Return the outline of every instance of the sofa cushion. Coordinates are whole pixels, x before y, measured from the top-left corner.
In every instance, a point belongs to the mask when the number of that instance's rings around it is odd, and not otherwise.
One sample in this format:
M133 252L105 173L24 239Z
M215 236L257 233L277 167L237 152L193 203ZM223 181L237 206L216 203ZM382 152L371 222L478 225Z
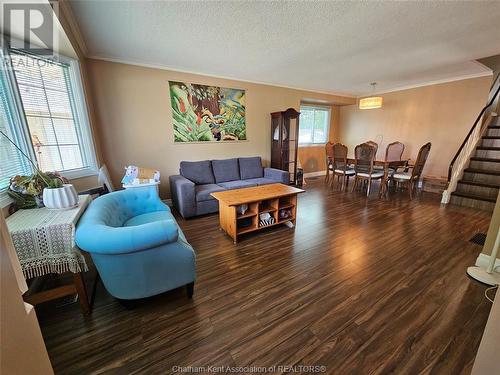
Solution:
M239 162L240 174L241 179L244 180L263 177L264 173L260 157L247 157L245 158L239 158Z
M141 225L158 221L165 220L175 220L171 212L167 211L158 211L154 212L151 212L135 216L124 222L123 225L125 227Z
M196 185L195 188L196 196L196 200L197 202L210 200L216 198L213 198L210 194L210 193L219 191L223 191L226 190L222 187L216 184L207 184L203 185Z
M240 179L239 167L237 157L232 159L218 160L212 160L212 168L216 183L223 182L238 180Z
M253 187L257 186L257 184L241 180L238 180L234 181L230 181L217 184L227 190L237 189L242 188Z
M215 183L215 179L212 170L211 161L206 160L204 161L196 161L192 162L188 161L181 161L180 166L180 174L186 178L190 180L196 184L211 184Z
M277 181L267 178L255 178L253 179L248 179L243 181L247 182L252 183L257 185L258 186L264 185L277 183Z

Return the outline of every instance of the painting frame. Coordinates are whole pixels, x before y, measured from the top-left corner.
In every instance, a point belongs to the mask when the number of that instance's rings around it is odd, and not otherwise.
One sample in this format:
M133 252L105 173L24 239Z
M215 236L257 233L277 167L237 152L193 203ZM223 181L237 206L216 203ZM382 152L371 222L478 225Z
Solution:
M182 81L169 80L170 105L172 112L173 142L177 144L204 143L231 143L248 141L246 121L246 89L233 88Z

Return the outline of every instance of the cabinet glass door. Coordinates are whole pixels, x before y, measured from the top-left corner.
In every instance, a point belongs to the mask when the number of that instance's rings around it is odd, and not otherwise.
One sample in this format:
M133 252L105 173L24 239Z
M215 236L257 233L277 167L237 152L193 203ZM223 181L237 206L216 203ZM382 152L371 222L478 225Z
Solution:
M296 117L287 119L287 128L289 136L286 144L288 155L287 162L288 166L287 169L290 174L290 182L295 184L296 178L295 174L296 170L296 165L297 143L297 138L296 140L298 125L298 118Z

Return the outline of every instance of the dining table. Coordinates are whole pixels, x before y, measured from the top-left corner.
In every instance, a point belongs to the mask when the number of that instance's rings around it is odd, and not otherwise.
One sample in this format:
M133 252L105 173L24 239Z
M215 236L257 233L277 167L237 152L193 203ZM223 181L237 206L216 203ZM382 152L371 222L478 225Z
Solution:
M374 160L374 166L383 166L384 174L381 181L381 185L379 195L378 197L387 196L388 191L389 169L397 170L399 168L408 168L410 159L405 159L401 160L388 161L384 160ZM355 165L355 158L348 157L346 162L350 165Z

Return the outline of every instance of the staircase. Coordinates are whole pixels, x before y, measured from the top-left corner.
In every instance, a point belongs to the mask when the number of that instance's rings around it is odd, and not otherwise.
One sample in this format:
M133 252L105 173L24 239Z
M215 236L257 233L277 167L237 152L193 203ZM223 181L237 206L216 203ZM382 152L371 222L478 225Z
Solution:
M480 142L476 148L468 167L464 169L462 178L458 181L456 190L451 195L450 203L465 206L477 208L490 211L493 211L500 186L500 118L494 117L481 138Z
M442 203L448 203L491 211L493 211L500 188L500 118L498 114L500 107L499 97L500 91L500 74L498 74L491 87L487 105L483 108L456 154L451 163L449 168L447 189L443 192Z

